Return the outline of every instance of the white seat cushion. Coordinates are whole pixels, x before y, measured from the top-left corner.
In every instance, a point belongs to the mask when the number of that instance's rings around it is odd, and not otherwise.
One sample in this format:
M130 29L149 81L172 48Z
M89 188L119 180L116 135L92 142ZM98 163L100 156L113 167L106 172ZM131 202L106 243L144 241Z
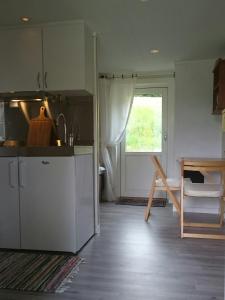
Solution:
M184 195L188 196L199 197L221 197L223 194L223 186L219 184L212 184L196 183L192 183L185 181L184 184Z
M167 178L166 180L169 187L178 188L180 187L180 180L175 178ZM160 178L156 180L156 186L158 187L162 187L164 186L163 182L161 178Z

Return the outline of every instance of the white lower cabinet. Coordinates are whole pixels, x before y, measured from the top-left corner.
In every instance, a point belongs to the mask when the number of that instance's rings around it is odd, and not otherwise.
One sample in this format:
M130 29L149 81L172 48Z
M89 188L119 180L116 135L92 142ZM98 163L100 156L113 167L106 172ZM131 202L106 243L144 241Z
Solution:
M11 157L0 158L0 189L1 193L0 200L0 248L9 248L20 249L20 235L19 222L20 224L19 215L19 207L18 174L18 167L17 158Z
M24 157L19 159L20 200L21 234L21 249L28 249L60 251L76 251L76 230L75 215L74 158L72 157Z
M90 176L90 174L93 174L93 164L92 155L79 155L75 157L75 173L76 195L76 219L78 227L77 228L77 246L79 250L90 238L94 233L94 205L93 182L93 176Z
M76 157L33 157L7 158L0 158L0 167L1 185L2 194L0 208L0 247L5 248L17 248L33 250L60 251L77 252L94 233L94 211L93 196L92 155L83 155ZM90 223L86 220L90 217ZM85 219L87 223L87 227L85 227Z

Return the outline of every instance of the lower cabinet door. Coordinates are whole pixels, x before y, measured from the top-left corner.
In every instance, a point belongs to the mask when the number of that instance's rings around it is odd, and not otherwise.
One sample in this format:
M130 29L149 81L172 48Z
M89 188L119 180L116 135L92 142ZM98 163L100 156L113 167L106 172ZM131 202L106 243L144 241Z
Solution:
M75 212L74 160L74 157L25 157L19 159L20 202L21 230L21 249L29 249L53 251L60 251L77 252L76 241Z
M77 245L79 250L94 234L94 203L93 180L93 157L91 153L86 155L79 155L75 156L75 170L76 196L77 230Z
M1 191L0 200L0 248L12 248L16 249L20 248L20 244L19 211L19 200L18 177L18 161L16 157L0 157L0 193Z

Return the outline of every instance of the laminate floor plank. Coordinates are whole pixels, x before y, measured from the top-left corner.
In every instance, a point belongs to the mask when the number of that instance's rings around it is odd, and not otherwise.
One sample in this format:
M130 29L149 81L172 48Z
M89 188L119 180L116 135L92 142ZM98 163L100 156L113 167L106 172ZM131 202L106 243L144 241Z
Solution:
M61 294L26 293L4 290L0 290L0 300L102 300L219 300L224 300L224 272L225 242L216 240L188 239L180 239L179 234L178 217L172 213L172 207L160 208L153 208L151 218L148 223L144 222L144 207L117 205L111 203L101 204L101 234L94 237L84 248L80 254L85 259L85 263L81 264L79 273L72 281L68 290Z

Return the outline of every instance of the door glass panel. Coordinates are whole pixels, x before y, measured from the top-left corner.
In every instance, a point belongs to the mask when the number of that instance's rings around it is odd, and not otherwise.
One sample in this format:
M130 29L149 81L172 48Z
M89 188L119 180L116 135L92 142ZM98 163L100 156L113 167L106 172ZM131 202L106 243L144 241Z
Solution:
M162 96L156 93L154 94L142 95L134 96L133 103L126 131L125 152L162 152Z

